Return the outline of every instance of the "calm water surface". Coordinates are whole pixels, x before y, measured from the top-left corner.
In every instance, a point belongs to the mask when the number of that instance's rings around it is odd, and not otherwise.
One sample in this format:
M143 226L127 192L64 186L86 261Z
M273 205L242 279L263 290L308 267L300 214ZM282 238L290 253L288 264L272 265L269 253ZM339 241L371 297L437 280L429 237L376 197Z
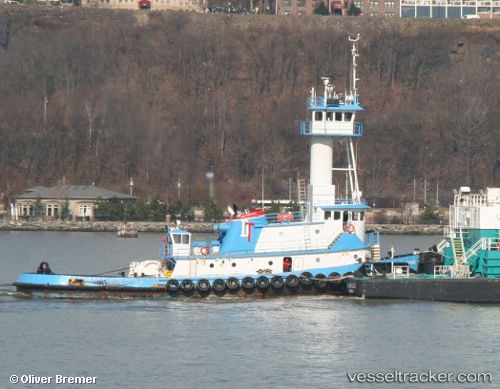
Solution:
M138 301L60 301L18 298L8 294L14 290L10 285L21 271L34 271L41 260L47 260L55 272L94 274L127 267L131 260L156 258L160 234L140 234L139 239L118 239L114 233L64 233L0 232L0 351L0 388L38 388L36 384L9 384L9 377L14 374L53 377L57 375L98 377L95 385L41 385L45 387L68 388L96 387L103 388L303 388L394 387L395 384L353 384L348 381L347 373L390 372L487 372L492 374L492 384L460 384L459 388L497 387L500 376L495 372L500 360L498 329L500 306L417 302L389 302L327 297L297 297L266 300L226 301L206 300ZM385 236L382 248L384 254L393 245L398 255L417 247L425 249L438 242L441 237ZM445 384L429 383L408 385L417 388L457 387L457 383Z

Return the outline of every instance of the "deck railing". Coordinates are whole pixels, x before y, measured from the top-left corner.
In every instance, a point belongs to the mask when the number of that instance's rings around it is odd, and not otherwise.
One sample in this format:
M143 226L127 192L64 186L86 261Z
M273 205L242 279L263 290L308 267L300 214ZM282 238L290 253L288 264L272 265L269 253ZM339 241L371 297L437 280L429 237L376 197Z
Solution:
M307 103L309 108L318 107L329 107L349 105L359 105L359 96L356 94L349 95L340 94L336 94L327 98L326 100L324 96L308 97Z
M404 277L408 278L410 275L410 267L407 265L394 265L394 262L392 265L392 274L393 278L400 277Z
M309 121L301 121L300 133L303 135L323 135L327 136L331 135L342 136L348 135L359 136L363 136L363 123L359 122L350 122L328 121L315 122Z
M270 213L266 213L265 215L266 219L269 224L280 224L294 222L301 222L304 220L303 213L302 211L295 211L293 212L288 212Z
M434 267L434 278L470 278L470 267L467 265L440 265Z

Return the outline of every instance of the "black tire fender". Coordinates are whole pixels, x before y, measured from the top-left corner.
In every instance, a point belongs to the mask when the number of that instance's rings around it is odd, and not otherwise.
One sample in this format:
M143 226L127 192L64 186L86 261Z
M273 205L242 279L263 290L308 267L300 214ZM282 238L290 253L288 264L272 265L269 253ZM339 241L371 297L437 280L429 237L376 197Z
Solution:
M291 274L286 277L286 285L290 288L294 288L298 286L300 282L298 277L296 275L292 274Z

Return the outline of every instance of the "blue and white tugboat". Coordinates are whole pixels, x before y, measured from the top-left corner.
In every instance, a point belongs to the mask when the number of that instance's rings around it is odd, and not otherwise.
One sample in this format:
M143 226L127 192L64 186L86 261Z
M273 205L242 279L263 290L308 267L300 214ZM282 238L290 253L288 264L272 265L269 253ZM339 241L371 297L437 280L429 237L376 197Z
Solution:
M130 263L129 275L109 276L59 275L42 269L40 273L22 273L14 284L18 291L41 297L56 298L96 298L100 299L145 298L167 298L181 296L255 296L259 297L276 295L338 293L343 287L342 279L354 275L367 261L380 259L378 233L365 230L366 213L369 208L363 200L359 189L353 140L363 135L363 125L355 121L356 113L362 110L356 87L356 64L358 38L348 38L352 43L352 67L350 91L336 92L329 78L323 78L324 93L318 96L314 87L308 100L308 120L301 124L301 134L310 138L310 184L299 183L302 210L294 213L265 214L263 210L254 208L240 212L228 206L231 216L225 223L214 225L214 229L219 232L218 239L211 242L194 242L190 232L178 228L168 231L160 248L160 259ZM333 168L333 150L334 140L340 141L346 148L345 166ZM332 170L345 172L347 187L342 196L333 183ZM414 255L406 259L415 262L418 256Z

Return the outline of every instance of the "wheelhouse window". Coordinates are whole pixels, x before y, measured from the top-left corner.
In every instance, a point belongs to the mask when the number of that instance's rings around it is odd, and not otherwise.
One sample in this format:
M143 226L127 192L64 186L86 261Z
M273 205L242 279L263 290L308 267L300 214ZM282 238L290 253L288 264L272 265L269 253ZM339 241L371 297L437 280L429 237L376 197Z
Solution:
M174 243L179 244L189 244L190 242L190 234L181 234L175 233L177 234L172 234L172 239Z
M352 215L352 220L355 221L360 221L364 220L364 212L353 212Z
M315 112L314 118L315 116L315 121L322 121L323 119L323 112Z
M346 112L344 115L344 121L352 121L353 117L353 113L351 112Z

